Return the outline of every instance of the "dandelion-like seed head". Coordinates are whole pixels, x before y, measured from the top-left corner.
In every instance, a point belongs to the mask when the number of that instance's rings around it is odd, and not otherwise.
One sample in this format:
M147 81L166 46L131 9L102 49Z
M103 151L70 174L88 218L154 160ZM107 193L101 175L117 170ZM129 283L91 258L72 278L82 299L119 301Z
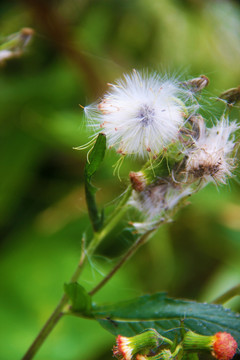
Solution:
M223 119L210 129L201 129L200 135L198 139L194 141L193 147L187 150L186 172L195 179L202 178L208 182L214 180L219 183L225 184L226 178L232 175L232 171L234 167L234 161L233 152L235 144L233 133L238 129L238 125L234 122L230 124L227 119Z
M188 90L180 86L175 80L167 79L163 79L156 74L142 74L134 70L131 75L124 75L123 79L118 80L115 84L111 85L108 92L104 96L100 103L91 105L85 108L85 115L91 120L91 124L97 131L101 131L105 133L108 141L109 147L114 147L120 153L124 155L129 154L133 154L144 158L150 152L154 155L158 154L161 150L171 142L177 139L179 128L183 125L189 110L192 111L194 107L187 107L186 102L192 97L192 93Z

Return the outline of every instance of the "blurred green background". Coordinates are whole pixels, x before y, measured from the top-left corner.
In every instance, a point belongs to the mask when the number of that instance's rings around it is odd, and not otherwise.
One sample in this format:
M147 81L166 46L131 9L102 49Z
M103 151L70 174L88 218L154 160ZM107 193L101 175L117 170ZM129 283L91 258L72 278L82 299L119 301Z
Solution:
M103 94L107 83L134 69L146 68L178 75L183 73L187 78L204 74L210 78L209 97L219 95L222 91L240 84L240 1L183 0L70 0L48 1L39 0L5 1L0 4L0 34L4 37L25 27L35 28L35 38L22 58L10 60L0 67L1 151L0 209L1 239L1 288L0 313L1 319L0 360L20 359L55 306L62 292L63 285L69 278L79 258L81 234L89 227L83 189L83 170L87 152L75 152L71 147L85 144L89 135L79 104L87 105ZM240 189L237 176L219 190L212 184L191 199L191 204L179 213L174 222L163 227L105 287L95 297L96 301L116 301L130 298L149 292L168 291L169 295L205 301L210 301L240 281ZM111 359L114 338L94 322L67 317L58 324L36 357L37 360ZM90 290L113 264L112 259L120 254L128 245L128 240L109 238L101 247L84 273L81 284ZM112 166L118 157L110 151L94 181L99 188L98 201L103 206L120 194L126 184L114 177ZM125 161L120 174L126 178L129 170L139 168L141 164ZM215 114L221 111L221 105L213 101L209 112ZM230 303L233 309L240 311L240 301L238 297ZM234 116L239 119L239 109Z

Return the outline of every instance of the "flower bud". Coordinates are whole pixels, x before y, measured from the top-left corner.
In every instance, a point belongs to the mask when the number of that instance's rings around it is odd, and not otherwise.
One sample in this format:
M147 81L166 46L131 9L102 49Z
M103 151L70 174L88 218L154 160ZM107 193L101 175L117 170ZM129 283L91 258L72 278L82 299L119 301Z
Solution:
M235 340L229 333L225 332L218 332L212 337L214 338L213 343L213 350L212 355L216 357L217 359L222 360L227 360L232 359L236 352L237 348L237 343Z
M184 82L181 84L190 89L191 89L192 92L198 92L200 91L207 86L208 86L209 82L209 81L208 77L204 75L200 75L199 77L195 78L192 79Z
M206 350L211 351L212 356L213 356L219 360L228 360L232 359L236 352L237 348L237 343L233 337L229 333L225 332L219 332L212 336L207 336L201 335L190 331L185 334L183 341L183 350L190 350L195 351Z
M141 172L135 172L131 171L129 174L130 181L133 189L138 192L140 192L144 190L146 186L146 180L143 173Z
M131 360L135 354L145 354L151 349L155 349L159 344L159 335L157 331L153 329L149 329L135 336L131 337L124 337L119 335L116 340L116 345L113 349L113 353L115 357L126 360ZM141 357L139 360L143 360Z
M239 101L240 103L240 86L239 86L235 88L232 88L222 93L219 97L219 99L222 99L226 101L228 105L233 106L231 105L236 105Z

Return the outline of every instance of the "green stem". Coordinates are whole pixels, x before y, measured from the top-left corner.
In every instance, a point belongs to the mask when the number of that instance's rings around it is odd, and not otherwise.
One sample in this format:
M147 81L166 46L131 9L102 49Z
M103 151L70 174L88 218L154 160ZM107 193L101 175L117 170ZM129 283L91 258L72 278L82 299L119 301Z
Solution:
M111 221L107 223L105 227L99 232L97 232L95 233L93 238L88 247L87 252L87 253L89 256L93 254L93 253L99 245L104 238L112 231L122 218L126 212L128 208L128 206L124 206L126 207L122 207L118 212L116 212L114 217L112 217Z
M165 214L165 218L160 219L155 225L154 228L151 229L147 231L134 242L133 244L123 256L120 260L106 276L99 283L99 284L89 292L89 295L93 295L101 289L113 276L135 253L148 239L150 235L158 229L163 224L168 222L168 219L173 217L177 211L179 206L181 206L184 201L190 196L188 195L180 199L180 203L172 209L171 209ZM126 208L123 208L122 211L126 212ZM120 210L119 215L120 216L121 215L121 211ZM97 242L97 238L95 241ZM131 192L129 195L130 196Z
M145 242L147 240L149 236L155 229L151 229L140 237L133 244L123 256L120 260L106 276L104 277L102 281L98 283L98 285L89 292L89 295L93 295L101 289L113 276L135 253Z
M108 219L105 225L105 227L109 224L119 211L125 206L131 195L132 191L132 186L131 188L130 184L124 193L121 200Z
M84 247L84 238L82 241L82 248L81 257L77 267L72 276L70 282L74 282L77 281L83 269L83 265L85 264L86 260L86 255L91 256L104 238L112 231L124 215L128 207L126 204L132 192L128 189L125 194L122 200L117 207L118 211L115 210L113 215L106 225L101 231L94 234L93 238L85 252ZM61 299L59 303L47 321L30 347L26 353L21 360L31 360L39 349L52 330L56 325L64 313L63 312L64 307L68 304L68 298L66 294L64 294Z
M10 50L18 45L19 41L19 37L17 36L12 39L7 41L0 45L0 51L5 50Z
M65 305L67 304L68 300L68 299L65 293L61 299L59 303L52 314L49 318L40 332L28 350L27 353L23 356L22 360L31 360L34 356L47 337L63 315L62 311Z
M224 304L231 299L236 296L240 295L240 284L239 284L234 287L230 289L226 292L217 298L213 301L212 302L212 303L217 304Z

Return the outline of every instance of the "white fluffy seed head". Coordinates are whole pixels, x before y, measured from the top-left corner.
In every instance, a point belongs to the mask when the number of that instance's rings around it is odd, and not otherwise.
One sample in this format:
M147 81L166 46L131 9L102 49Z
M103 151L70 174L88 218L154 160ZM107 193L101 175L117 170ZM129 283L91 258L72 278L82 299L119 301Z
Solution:
M205 129L195 141L193 148L189 149L187 153L188 157L186 164L186 169L187 175L193 176L194 179L201 178L208 182L214 180L220 183L226 183L226 178L232 175L232 171L234 167L234 162L233 151L236 144L234 140L234 133L239 127L235 122L229 123L228 119L223 119L210 129Z
M187 108L186 103L192 96L191 92L181 87L175 80L167 79L163 79L156 74L150 75L134 71L129 75L124 75L123 79L117 81L116 84L110 85L110 89L104 96L100 103L91 105L85 108L85 114L90 121L92 126L98 131L104 132L107 137L109 147L115 147L120 154L134 154L144 158L149 151L154 155L158 154L164 147L177 138L179 128L182 127L187 116Z

